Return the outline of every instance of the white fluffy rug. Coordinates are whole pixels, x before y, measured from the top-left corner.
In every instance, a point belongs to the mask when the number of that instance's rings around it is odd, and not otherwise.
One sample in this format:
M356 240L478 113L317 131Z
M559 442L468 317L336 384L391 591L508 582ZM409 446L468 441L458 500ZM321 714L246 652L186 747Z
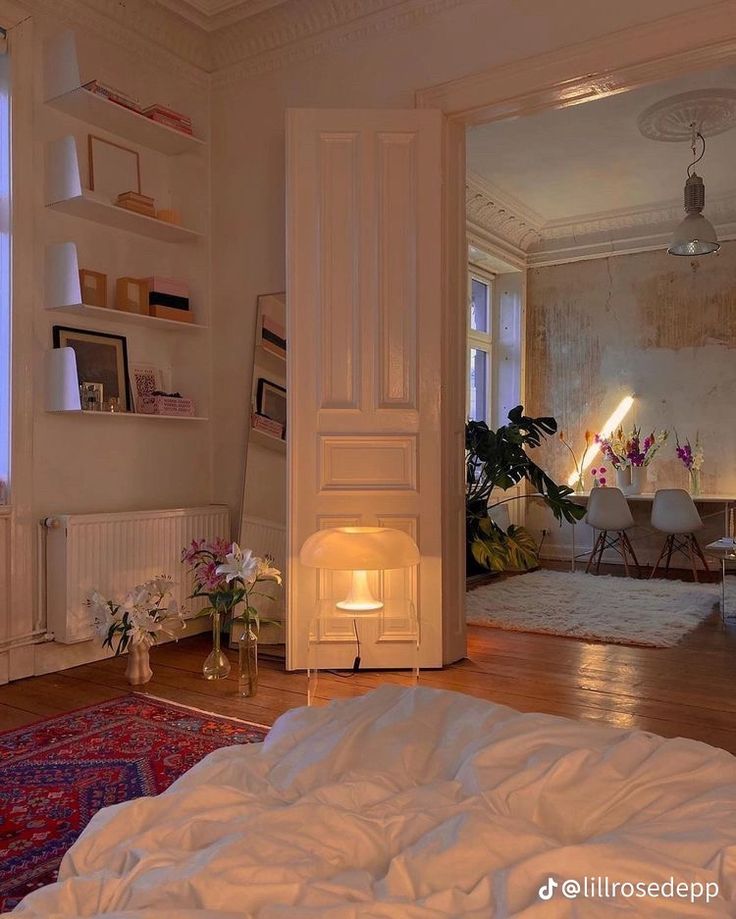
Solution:
M613 643L662 647L672 646L710 614L720 597L720 587L710 584L698 584L659 579L652 580L542 570L507 578L470 591L466 594L466 617L469 624L519 631L545 633Z

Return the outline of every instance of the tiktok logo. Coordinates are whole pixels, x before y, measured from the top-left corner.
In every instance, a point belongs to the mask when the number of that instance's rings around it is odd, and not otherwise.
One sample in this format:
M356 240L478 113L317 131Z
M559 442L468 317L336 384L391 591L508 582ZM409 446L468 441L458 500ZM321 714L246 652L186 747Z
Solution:
M541 900L547 901L553 898L555 889L559 886L558 882L551 877L549 877L547 882L539 888L538 895Z

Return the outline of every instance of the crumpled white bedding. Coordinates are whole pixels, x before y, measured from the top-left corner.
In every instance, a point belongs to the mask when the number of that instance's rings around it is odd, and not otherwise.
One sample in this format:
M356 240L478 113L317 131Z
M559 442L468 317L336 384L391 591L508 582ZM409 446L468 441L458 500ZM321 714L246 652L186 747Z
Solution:
M425 919L450 916L470 919L638 916L716 917L736 915L736 757L704 744L515 711L456 693L386 686L362 697L321 708L293 710L278 720L264 744L216 750L158 797L135 800L99 811L63 861L59 882L29 895L15 911L23 917L110 917L130 919ZM550 901L540 901L537 890L551 876L557 879L603 876L622 882L718 882L721 896L709 903L676 899L565 900L558 888Z

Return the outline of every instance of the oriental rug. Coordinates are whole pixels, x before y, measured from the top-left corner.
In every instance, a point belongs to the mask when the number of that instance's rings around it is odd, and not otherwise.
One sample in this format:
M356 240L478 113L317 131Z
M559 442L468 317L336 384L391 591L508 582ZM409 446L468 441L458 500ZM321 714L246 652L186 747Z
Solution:
M128 695L93 706L51 718L0 734L0 913L11 910L28 892L55 881L61 859L99 809L141 796L158 794L209 753L224 746L262 742L268 732L266 727L175 705L146 696Z

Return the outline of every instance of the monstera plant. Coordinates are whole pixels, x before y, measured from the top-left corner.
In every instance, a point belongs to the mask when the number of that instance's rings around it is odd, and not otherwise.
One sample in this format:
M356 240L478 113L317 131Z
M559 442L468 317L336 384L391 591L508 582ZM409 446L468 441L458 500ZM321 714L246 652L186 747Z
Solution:
M557 484L532 460L527 451L540 445L547 436L557 432L557 421L551 417L532 418L524 415L522 406L516 406L508 415L509 423L494 431L483 422L469 421L466 425L466 530L470 560L480 569L495 571L535 567L538 562L538 549L532 534L523 527L512 525L504 529L489 516L488 504L494 490L504 491L526 479L536 493L552 511L557 520L574 523L584 515L585 509L570 500L572 488Z

